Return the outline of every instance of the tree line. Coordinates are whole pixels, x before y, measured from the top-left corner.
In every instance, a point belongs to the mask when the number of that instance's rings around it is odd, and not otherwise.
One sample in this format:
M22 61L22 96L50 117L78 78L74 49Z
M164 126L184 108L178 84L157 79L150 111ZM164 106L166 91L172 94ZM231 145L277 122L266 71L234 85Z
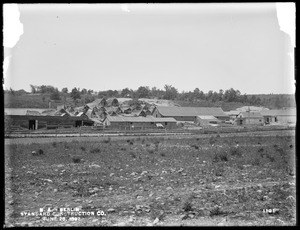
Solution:
M32 95L33 94L45 94L50 95L50 100L66 100L67 97L71 97L75 102L80 100L84 103L88 103L93 101L97 98L123 97L135 99L146 98L153 98L187 102L195 104L203 102L217 103L222 102L237 102L250 105L267 106L276 108L285 107L292 107L296 105L294 99L289 95L277 95L269 97L261 95L251 95L243 94L238 90L231 88L226 90L220 89L217 93L217 91L210 90L206 93L196 87L193 91L185 91L179 92L176 88L171 85L166 84L163 90L156 87L141 86L134 90L127 88L117 91L119 90L94 91L89 89L74 87L70 92L66 86L60 91L55 87L48 85L44 85L38 86L30 85ZM6 90L6 92L14 95L20 95L28 92L21 90L15 91L11 89L10 90Z

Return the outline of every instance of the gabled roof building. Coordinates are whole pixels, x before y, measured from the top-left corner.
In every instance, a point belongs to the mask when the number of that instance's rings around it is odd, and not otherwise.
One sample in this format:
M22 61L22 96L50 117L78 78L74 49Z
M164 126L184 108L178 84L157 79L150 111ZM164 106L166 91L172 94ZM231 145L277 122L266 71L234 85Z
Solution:
M221 107L187 107L167 106L158 106L153 110L152 115L155 117L171 117L177 120L178 121L192 121L194 122L197 116L213 116L221 120L229 120L229 115L225 114Z

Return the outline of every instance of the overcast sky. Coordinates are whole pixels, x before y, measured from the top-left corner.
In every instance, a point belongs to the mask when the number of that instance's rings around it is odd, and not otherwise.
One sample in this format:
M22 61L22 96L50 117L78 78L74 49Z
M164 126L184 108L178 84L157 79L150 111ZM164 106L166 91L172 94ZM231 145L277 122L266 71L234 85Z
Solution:
M51 85L60 89L67 86L70 92L73 87L100 90L119 90L127 87L135 90L140 86L163 88L165 84L169 84L181 91L193 91L196 87L205 92L232 88L240 90L243 94L294 93L294 76L293 63L289 55L294 51L290 37L280 29L277 18L275 3L210 4L129 4L125 5L93 4L80 5L74 4L19 4L20 21L23 25L23 33L15 46L11 49L5 49L11 56L4 87L30 91L30 85Z

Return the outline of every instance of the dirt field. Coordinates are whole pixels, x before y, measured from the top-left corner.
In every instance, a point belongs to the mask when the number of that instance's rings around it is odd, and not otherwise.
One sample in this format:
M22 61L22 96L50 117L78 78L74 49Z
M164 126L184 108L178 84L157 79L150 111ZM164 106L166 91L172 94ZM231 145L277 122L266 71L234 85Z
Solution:
M159 137L135 137L65 138L5 139L5 226L151 226L155 225L162 226L204 225L215 226L240 225L296 225L295 200L295 133L290 131L260 132L255 133L211 135ZM81 216L70 216L73 212L57 218L50 216L44 219L39 216L21 216L26 212L39 212L40 208L44 209L77 208L81 211ZM82 216L83 212L90 212L90 216Z

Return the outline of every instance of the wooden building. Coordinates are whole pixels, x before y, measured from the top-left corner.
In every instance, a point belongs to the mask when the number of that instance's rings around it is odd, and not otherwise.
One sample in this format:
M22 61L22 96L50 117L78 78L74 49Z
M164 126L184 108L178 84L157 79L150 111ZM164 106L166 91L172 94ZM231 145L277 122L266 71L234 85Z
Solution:
M291 123L295 124L297 119L296 110L296 108L287 108L289 109L271 110L267 110L261 111L261 113L264 119L265 124L275 123L279 123L286 124Z
M92 121L83 113L76 116L71 116L65 113L58 115L46 115L48 114L43 112L48 110L40 109L31 109L32 112L27 113L28 110L20 109L5 109L5 117L10 121L10 125L22 127L22 128L33 129L33 130L43 128L48 128L46 129L61 127L77 127L85 125L93 125L93 121ZM32 111L38 111L41 115L35 115Z
M260 112L249 111L247 112L240 112L240 113L237 117L234 122L237 125L263 125L264 123L264 119Z
M151 114L155 117L171 117L177 120L178 121L189 121L194 122L197 116L213 116L220 120L229 120L229 116L226 114L224 112L220 107L187 107L167 106L157 106Z
M169 129L177 128L176 127L176 120L172 118L156 118L152 116L145 117L125 116L107 116L104 122L103 121L104 125L113 129L127 130L138 129L146 129L157 128L157 124L161 124L164 128Z

